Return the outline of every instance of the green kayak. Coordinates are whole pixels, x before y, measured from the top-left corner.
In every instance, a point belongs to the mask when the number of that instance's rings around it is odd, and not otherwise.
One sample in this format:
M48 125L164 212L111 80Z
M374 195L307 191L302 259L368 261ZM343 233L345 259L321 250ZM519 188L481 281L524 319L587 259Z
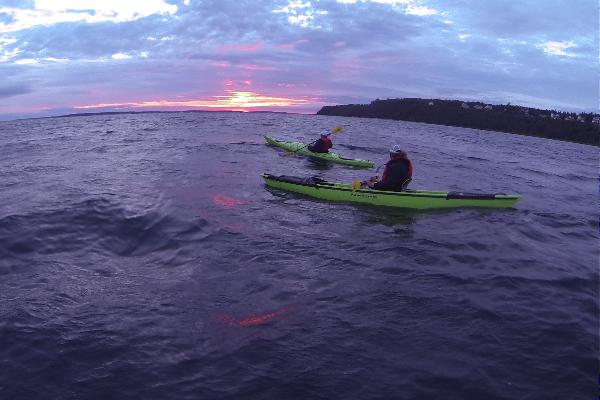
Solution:
M297 154L303 155L330 161L332 162L363 168L374 168L374 163L367 160L345 158L333 152L323 153L319 153L311 152L304 143L299 142L281 141L266 135L264 135L265 140L270 144L290 151L294 151Z
M431 209L465 207L513 207L520 199L521 195L488 194L453 192L440 192L416 190L408 190L400 192L384 191L369 189L359 189L354 191L351 184L346 184L329 182L316 177L308 178L301 178L282 175L276 176L269 174L262 174L263 178L267 187L294 192L325 200L353 202L382 206L416 209Z

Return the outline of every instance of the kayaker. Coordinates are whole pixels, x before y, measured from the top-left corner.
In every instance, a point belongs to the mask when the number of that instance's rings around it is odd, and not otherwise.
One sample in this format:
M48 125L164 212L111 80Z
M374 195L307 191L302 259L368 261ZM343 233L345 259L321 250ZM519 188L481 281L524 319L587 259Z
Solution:
M390 150L390 160L385 164L385 168L381 177L377 176L370 179L366 184L369 187L377 190L400 191L405 189L412 179L412 174L413 170L412 163L408 157L406 152L398 145L394 145Z
M307 147L311 152L320 153L325 153L329 152L329 149L333 147L332 141L328 136L332 133L325 129L321 131L319 139Z

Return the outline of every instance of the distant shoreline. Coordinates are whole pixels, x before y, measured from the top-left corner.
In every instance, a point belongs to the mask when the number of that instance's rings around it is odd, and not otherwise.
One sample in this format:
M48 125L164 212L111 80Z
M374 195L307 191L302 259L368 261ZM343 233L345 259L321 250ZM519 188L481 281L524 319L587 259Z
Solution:
M317 115L312 113L308 114L299 113L282 111L269 111L261 110L251 111L229 110L202 110L192 109L190 110L152 110L136 111L132 110L126 111L108 111L94 112L74 113L66 114L19 118L7 120L0 120L0 123L3 122L19 121L41 119L73 117L89 117L107 115L136 114L169 113L215 113L219 112L244 114L249 113L265 113L288 114Z
M88 117L108 115L165 113L212 113L216 112L239 113L267 113L357 117L398 120L502 132L571 142L596 146L600 146L600 115L593 113L575 113L551 110L543 110L513 105L495 105L478 102L465 102L457 100L424 99L416 98L404 98L400 99L375 100L368 104L355 104L324 106L314 114L309 114L280 111L267 111L263 110L249 111L227 110L142 110L87 112L51 116L20 118L1 122L70 117Z
M354 104L330 106L324 106L315 114L320 115L387 119L409 121L494 131L566 141L590 145L599 146L600 115L592 113L573 113L550 110L543 110L512 105L495 105L478 102L466 102L455 100L423 99L416 98L405 98L401 99L374 100L369 104Z

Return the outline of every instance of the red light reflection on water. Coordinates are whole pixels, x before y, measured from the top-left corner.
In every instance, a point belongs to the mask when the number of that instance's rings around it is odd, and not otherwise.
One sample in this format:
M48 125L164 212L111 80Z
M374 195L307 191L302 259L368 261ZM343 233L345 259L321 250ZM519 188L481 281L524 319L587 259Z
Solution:
M240 199L227 196L221 194L217 194L212 197L213 203L220 206L224 208L233 208L239 205L249 204L251 202L245 199Z
M201 219L212 225L218 226L222 229L235 233L242 233L243 231L247 231L247 225L239 222L229 222L225 219L218 216L218 214L213 215L203 212L199 212L196 216Z
M222 225L224 226L223 227L231 231L236 232L243 232L241 231L245 228L244 227L242 224L238 223L226 223Z
M267 322L281 315L285 314L288 310L287 307L273 312L257 316L252 316L237 322L241 326L246 326L259 325Z
M285 314L290 310L286 307L281 309L268 313L260 315L253 315L244 319L238 320L228 315L223 315L218 318L220 321L228 325L235 326L239 326L243 327L260 325L268 322L276 318Z

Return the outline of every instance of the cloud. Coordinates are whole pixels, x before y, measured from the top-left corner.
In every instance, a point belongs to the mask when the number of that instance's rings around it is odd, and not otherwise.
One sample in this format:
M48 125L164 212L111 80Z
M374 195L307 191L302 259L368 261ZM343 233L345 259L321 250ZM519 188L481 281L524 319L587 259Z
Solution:
M228 44L217 47L217 51L222 52L233 52L237 51L248 52L252 52L260 50L264 48L264 43L239 43L237 44Z
M366 0L274 1L246 2L237 0L167 1L129 2L125 1L87 2L84 10L76 1L45 1L16 9L17 2L2 2L4 9L11 9L12 22L4 20L4 25L28 24L26 29L0 34L0 76L8 83L33 82L28 92L0 103L0 113L9 107L19 109L101 104L151 104L155 108L163 100L177 104L207 101L232 92L251 92L267 98L307 99L301 106L316 112L321 104L398 96L483 98L506 102L506 96L544 105L570 103L573 107L593 108L597 106L597 87L588 83L597 81L597 21L590 17L596 10L587 2L576 0L568 6L557 0L538 2L439 0L370 1ZM32 23L26 17L40 12L39 3L49 7L53 22L48 24Z
M40 62L36 59L20 59L16 61L15 60L15 64L20 65L32 65L37 64Z
M0 84L0 99L13 97L24 94L30 93L32 90L30 86L25 84Z
M19 33L17 41L4 51L8 52L18 48L22 58L39 58L41 54L46 57L77 59L109 58L116 53L131 54L145 52L157 57L196 58L216 57L210 53L217 49L241 47L259 43L260 49L267 50L291 43L296 43L294 50L319 55L324 49L331 50L330 44L351 39L353 48L370 47L375 39L399 41L418 33L422 26L420 22L402 14L381 15L381 4L371 3L360 4L353 10L335 2L324 2L314 12L314 27L307 31L291 30L288 16L272 12L278 9L272 5L239 4L229 1L208 1L194 3L166 23L163 15L153 15L125 23L102 22L91 24L83 21L57 24L50 26L37 26ZM356 18L357 13L361 13L361 18ZM166 37L170 40L156 40Z
M0 31L7 32L14 32L42 25L48 26L61 23L78 22L96 23L101 22L123 22L132 21L155 14L175 14L178 6L166 3L162 0L146 0L139 2L116 0L106 0L90 1L83 3L78 0L35 0L33 7L23 8L7 6L0 7L0 14L8 15L11 19L7 22L0 23Z
M468 26L479 34L508 38L525 38L537 36L554 37L560 39L581 36L587 36L592 32L598 32L598 6L587 0L572 0L566 3L562 0L530 1L496 0L483 3L469 0L437 0L440 8L452 10L451 14L454 21L464 26Z
M123 53L115 53L110 57L116 60L131 59L132 57L131 55Z
M3 7L12 8L14 8L33 9L35 5L33 0L3 0L1 4Z
M159 51L167 47L164 42L159 41L155 43L149 42L146 38L149 32L156 32L159 37L163 37L160 26L160 17L152 16L132 24L116 24L107 22L94 24L89 24L82 22L55 25L47 27L41 26L30 29L19 34L17 42L11 43L11 48L19 48L22 52L21 56L27 58L45 57L66 58L73 60L84 60L104 57L109 58L116 53L129 53L141 51Z
M536 47L540 48L546 53L552 55L564 56L573 57L574 55L564 51L572 47L576 47L572 41L566 42L560 42L551 41L536 45Z
M431 8L424 6L411 6L409 5L406 9L406 14L412 15L423 16L429 16L438 14L438 11L432 8Z
M338 3L347 4L366 3L370 2L375 3L392 5L403 4L410 4L414 2L414 0L337 0Z

